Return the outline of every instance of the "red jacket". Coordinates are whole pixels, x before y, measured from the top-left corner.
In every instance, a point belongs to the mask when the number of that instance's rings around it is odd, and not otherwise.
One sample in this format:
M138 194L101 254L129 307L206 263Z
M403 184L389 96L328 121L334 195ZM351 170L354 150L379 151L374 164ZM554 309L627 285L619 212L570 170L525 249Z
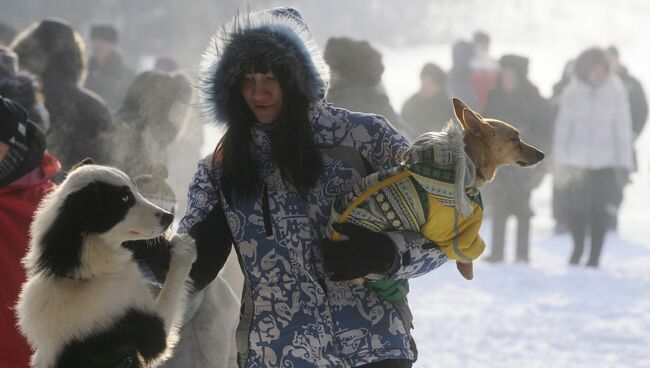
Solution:
M29 228L34 213L42 197L56 185L50 180L60 168L59 162L47 152L40 166L8 186L0 189L0 268L2 275L0 282L0 368L24 368L29 366L31 351L26 341L17 329L14 308L21 286L25 280L25 272L20 262L26 253L29 242Z

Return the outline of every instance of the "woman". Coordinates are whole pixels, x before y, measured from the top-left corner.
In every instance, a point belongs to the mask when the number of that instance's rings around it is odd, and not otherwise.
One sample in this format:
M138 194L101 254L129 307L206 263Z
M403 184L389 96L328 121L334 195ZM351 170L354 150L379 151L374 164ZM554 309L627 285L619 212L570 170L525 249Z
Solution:
M556 119L553 146L553 157L556 168L555 182L565 193L564 209L574 243L574 249L570 259L570 264L578 264L582 257L586 235L589 229L591 241L591 248L587 266L598 267L600 256L611 211L615 211L615 203L622 194L618 178L626 177L620 173L633 169L633 136L630 110L626 90L618 77L610 72L608 60L604 51L598 48L591 48L581 53L575 64L575 77L560 95L558 115Z
M247 367L335 367L339 366L410 367L416 356L415 346L410 336L410 315L407 305L390 304L365 285L331 282L327 272L323 257L322 242L333 198L363 176L365 167L377 170L397 165L408 144L382 117L351 112L326 105L327 71L306 26L296 10L281 8L238 18L217 34L204 62L202 89L203 101L216 119L226 125L227 131L213 154L200 162L189 191L189 210L181 221L179 231L191 234L197 240L198 258L191 272L197 290L213 279L225 261L232 243L235 247L246 279L241 321L237 336L240 364ZM344 251L366 250L353 269L347 270L350 278L361 277L372 272L382 272L389 278L416 277L447 261L443 254L416 233L400 232L385 234L357 231L345 242L327 245Z
M100 138L111 125L110 115L102 100L81 86L85 78L85 61L83 40L64 20L49 19L32 24L12 42L12 48L19 57L20 68L35 74L41 80L45 101L45 105L50 115L51 128L48 133L48 144L51 151L61 162L65 172L74 164L89 156L100 163L105 161L105 155L100 143Z
M532 144L547 151L551 135L552 118L549 104L540 94L537 88L528 78L528 59L518 55L507 54L501 57L499 63L500 67L496 87L488 96L485 115L517 124L517 127L529 137ZM530 207L531 193L541 182L545 174L545 168L543 164L524 172L520 167L502 167L493 183L484 191L486 200L492 207L492 248L490 256L485 259L492 262L501 262L504 258L505 234L507 219L511 216L515 216L517 221L516 262L529 262L529 240L530 220L534 213Z

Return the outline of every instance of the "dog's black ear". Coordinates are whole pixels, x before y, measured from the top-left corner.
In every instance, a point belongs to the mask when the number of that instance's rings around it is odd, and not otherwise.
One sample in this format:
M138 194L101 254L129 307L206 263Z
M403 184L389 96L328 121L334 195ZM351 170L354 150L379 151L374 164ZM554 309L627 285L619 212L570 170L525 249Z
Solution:
M57 215L56 219L44 236L40 245L42 247L36 271L43 271L65 276L81 264L80 260L83 240L90 223L94 220L94 216L101 207L99 188L97 182L92 182L81 189L67 196Z

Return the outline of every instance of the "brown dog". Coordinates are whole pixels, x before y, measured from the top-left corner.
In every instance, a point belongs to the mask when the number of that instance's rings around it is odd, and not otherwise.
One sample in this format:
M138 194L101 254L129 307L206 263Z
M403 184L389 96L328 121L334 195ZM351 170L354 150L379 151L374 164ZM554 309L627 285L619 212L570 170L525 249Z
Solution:
M456 117L463 127L465 151L477 167L477 173L475 183L475 187L480 189L485 183L492 181L499 167L511 164L516 164L522 167L527 167L537 164L545 157L544 153L538 149L526 143L521 139L519 131L512 126L499 120L486 118L473 111L458 98L453 98L453 106ZM457 262L457 268L466 279L473 279L473 270L472 263L465 263Z
M510 164L515 164L526 167L536 164L544 158L544 153L522 141L519 132L509 124L497 120L484 118L454 97L453 102L455 114L462 128L450 122L443 132L425 133L416 140L406 153L404 162L398 167L369 175L357 183L350 192L341 194L333 204L329 225L348 222L375 231L416 231L438 246L448 258L457 260L457 268L466 279L473 279L472 261L482 254L485 244L479 234L483 216L482 202L479 190L485 183L493 179L499 167ZM331 239L338 240L339 235L331 225L327 231ZM369 275L373 279L382 279L383 275Z

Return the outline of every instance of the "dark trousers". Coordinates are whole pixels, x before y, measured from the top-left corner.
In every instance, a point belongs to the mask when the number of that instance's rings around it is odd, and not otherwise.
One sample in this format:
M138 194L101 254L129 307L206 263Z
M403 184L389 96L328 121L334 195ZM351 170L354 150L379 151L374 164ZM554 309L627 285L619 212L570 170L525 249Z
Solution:
M619 190L615 169L600 169L598 170L582 170L570 183L567 188L570 200L566 203L567 224L572 235L574 248L569 261L573 264L578 264L582 258L585 247L586 236L590 235L590 251L587 266L598 267L605 237L612 214L616 209L616 200Z
M503 262L504 256L505 236L507 219L512 215L516 217L517 221L516 261L528 262L529 256L529 242L530 220L532 215L529 206L531 192L526 192L516 199L517 203L506 203L506 201L500 201L493 204L492 227L492 243L491 254L487 260L493 262Z
M492 230L492 248L490 256L490 261L499 262L504 259L505 233L507 220L509 215L501 213L499 214L495 213L493 217ZM529 258L529 242L530 220L530 216L517 216L516 260L519 261L528 262Z
M358 368L412 368L412 362L408 360L384 360L386 361L375 362L360 366Z

